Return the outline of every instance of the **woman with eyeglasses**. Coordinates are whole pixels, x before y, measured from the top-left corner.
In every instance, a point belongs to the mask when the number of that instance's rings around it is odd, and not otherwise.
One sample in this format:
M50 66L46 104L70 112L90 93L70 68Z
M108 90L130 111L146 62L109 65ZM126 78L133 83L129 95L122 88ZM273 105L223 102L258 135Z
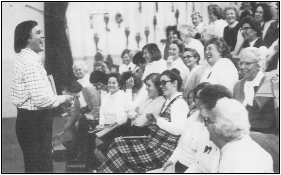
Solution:
M206 68L206 66L199 65L200 57L200 56L196 50L191 48L184 48L183 54L182 55L182 59L185 65L190 71L190 73L188 77L184 80L183 89L183 95L185 100L187 101L188 105L191 105L193 96L193 93L189 93L200 83L200 81Z
M201 139L203 128L204 130L204 125L202 117L198 114L200 113L199 108L199 99L200 93L203 89L209 85L210 85L210 83L204 82L196 86L196 88L192 91L193 95L193 101L196 105L195 109L191 111L190 110L189 116L185 123L185 129L181 135L180 139L177 146L172 155L169 159L163 166L163 170L164 170L169 166L170 166L175 163L175 172L178 173L184 173L194 162L195 164L195 155L197 151L198 144Z
M232 92L235 84L238 80L238 72L236 68L229 58L230 53L229 48L225 42L222 38L214 38L209 40L206 44L205 51L205 57L209 65L205 71L202 77L200 82L209 82L212 84L218 84L222 85L226 87Z
M189 108L183 99L180 90L182 83L182 81L178 70L167 70L162 73L160 79L160 87L166 100L160 111L160 115L157 113L147 114L146 117L149 121L150 125L150 133L147 140L135 139L128 141L120 137L115 139L114 143L111 144L111 149L107 155L106 161L99 167L99 172L106 173L143 173L150 170L161 168L172 154L177 145L180 135L183 131ZM125 143L131 143L129 144L123 144Z
M169 56L167 62L167 69L170 70L174 68L178 69L180 72L181 77L183 81L187 79L189 75L189 70L184 64L181 58L181 53L182 55L183 50L185 47L183 42L179 40L175 40L171 42L169 49Z

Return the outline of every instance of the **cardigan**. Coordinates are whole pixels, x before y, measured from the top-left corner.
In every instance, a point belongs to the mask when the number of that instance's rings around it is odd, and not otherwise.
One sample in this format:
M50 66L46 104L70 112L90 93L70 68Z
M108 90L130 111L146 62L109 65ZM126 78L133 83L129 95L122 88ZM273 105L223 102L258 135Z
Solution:
M274 110L274 99L272 98L266 98L266 101L265 101L263 106L260 107L256 99L254 97L253 106L247 105L246 108L248 110L249 114L249 120L251 127L251 131L254 131L266 133L275 133L276 126L276 122ZM233 93L234 98L242 103L244 102L245 96L244 91L244 87L246 80L245 78L236 83ZM258 85L257 90L255 94L264 82L266 78L266 74L262 79L259 86Z

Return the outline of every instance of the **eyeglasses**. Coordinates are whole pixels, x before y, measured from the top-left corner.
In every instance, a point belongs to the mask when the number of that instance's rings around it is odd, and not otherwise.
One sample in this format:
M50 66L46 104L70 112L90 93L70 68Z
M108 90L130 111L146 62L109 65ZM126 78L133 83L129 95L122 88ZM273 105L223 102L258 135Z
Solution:
M249 29L253 29L250 27L245 27L243 28L238 29L241 31L242 29L244 33L245 32L249 30Z
M182 59L187 59L185 58L189 59L195 56L187 55L186 56L182 56Z
M160 81L160 85L165 86L167 82L173 82L171 80L167 81L164 80Z
M203 117L203 121L205 125L205 126L209 124L213 124L214 122L209 119L211 118Z
M244 65L247 67L249 67L251 64L256 63L259 61L249 62L244 62L238 61L237 63L239 67L242 67Z

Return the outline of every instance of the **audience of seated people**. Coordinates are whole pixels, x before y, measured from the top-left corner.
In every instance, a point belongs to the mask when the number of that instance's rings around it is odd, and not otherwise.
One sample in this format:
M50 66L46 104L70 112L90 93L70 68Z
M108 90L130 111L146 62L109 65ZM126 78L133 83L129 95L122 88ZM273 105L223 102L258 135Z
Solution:
M279 151L279 143L279 19L273 20L271 10L267 3L253 3L243 2L243 12L238 12L236 6L226 6L224 11L216 4L209 5L207 9L209 14L210 24L204 26L200 12L193 12L191 17L193 25L183 24L166 27L166 43L161 50L155 43L146 44L141 51L124 50L121 55L123 63L119 68L119 73L111 73L103 61L103 55L99 52L95 55L94 71L90 76L87 72L87 67L84 61L76 61L73 66L74 73L78 79L75 83L82 87L72 95L76 96L70 118L56 138L60 138L77 120L82 121L80 127L84 127L85 117L93 115L92 119L99 120L99 124L95 129L115 128L103 136L98 137L95 132L91 134L96 142L90 146L95 150L93 154L101 163L97 170L102 173L143 173L151 170L160 169L165 172L169 166L175 166L175 173L271 173L279 171ZM79 140L88 138L83 136Z

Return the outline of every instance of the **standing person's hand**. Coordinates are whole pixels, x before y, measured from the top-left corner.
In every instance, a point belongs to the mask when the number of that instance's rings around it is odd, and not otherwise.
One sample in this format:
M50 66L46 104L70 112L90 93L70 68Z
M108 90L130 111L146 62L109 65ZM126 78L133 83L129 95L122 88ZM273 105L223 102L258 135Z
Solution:
M61 95L57 96L57 97L55 101L51 107L55 108L56 107L57 107L61 104L66 102L70 103L74 101L74 97L70 95Z

